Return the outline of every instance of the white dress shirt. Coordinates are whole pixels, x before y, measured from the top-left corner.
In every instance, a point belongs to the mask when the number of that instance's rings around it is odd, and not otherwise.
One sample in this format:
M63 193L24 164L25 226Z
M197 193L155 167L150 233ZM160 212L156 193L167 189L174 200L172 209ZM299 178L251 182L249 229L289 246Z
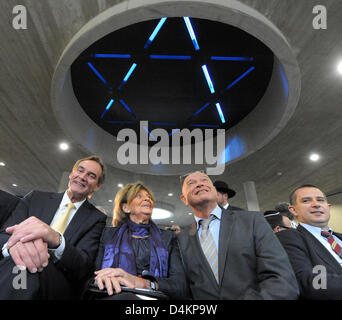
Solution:
M67 194L67 191L65 191L61 202L50 224L50 227L58 217L67 209L67 205L71 202L70 199ZM61 242L59 246L55 249L49 249L49 251L52 251L57 259L60 259L64 251L65 247L65 241L64 237L61 233ZM68 226L77 211L86 199L83 200L79 202L74 203L75 207L70 211L68 220L67 225ZM2 251L3 257L5 257L9 256L9 253L7 249L7 242L3 245Z
M229 203L228 203L224 206L222 207L226 210L227 210L229 206Z
M331 253L338 263L342 266L342 259L336 254L327 240L327 238L323 237L321 234L322 229L321 228L306 224L302 223L299 224L302 226L314 236L327 250ZM342 247L342 241L334 235L333 236L333 237L340 246ZM329 231L333 231L330 229L329 227Z

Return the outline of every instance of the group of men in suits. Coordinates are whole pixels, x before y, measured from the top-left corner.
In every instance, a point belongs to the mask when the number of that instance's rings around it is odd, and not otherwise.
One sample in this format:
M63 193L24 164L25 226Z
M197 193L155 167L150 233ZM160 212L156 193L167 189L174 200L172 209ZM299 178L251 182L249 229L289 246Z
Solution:
M342 236L329 230L330 207L324 194L317 187L308 185L297 188L291 195L289 210L296 216L300 224L297 229L288 229L275 234L261 214L227 206L225 202L236 194L224 182L213 182L204 172L193 172L183 178L181 201L192 209L196 219L193 224L178 234L178 238L189 288L193 299L293 299L301 298L314 299L342 299ZM105 225L106 216L89 203L87 198L102 186L105 176L105 169L100 158L93 156L76 161L70 174L68 188L63 194L35 191L31 192L21 200L0 193L1 210L1 214L8 215L0 234L0 299L73 299L79 297L84 282L92 273L102 231ZM16 266L21 266L26 272L25 291L12 286L18 273L13 271ZM66 207L68 207L67 219L62 231L55 226L65 217ZM325 273L320 275L315 274L315 266L323 266ZM330 232L330 237L320 235L322 231ZM340 256L336 249L340 248Z
M227 210L219 207L215 201L215 187L224 183L212 183L208 176L198 171L186 176L182 185L182 201L193 209L196 221L189 229L179 235L180 246L182 251L191 292L194 299L338 299L342 299L342 235L332 231L328 224L330 219L330 206L324 193L314 185L303 185L295 189L290 195L290 204L288 209L296 218L299 224L297 228L292 228L290 223L284 224L282 230L272 230L260 213L233 209L229 206ZM212 236L215 249L208 255L206 251L209 241L203 246L202 242L203 224L200 220L209 221L209 229ZM212 254L214 250L218 257L216 264Z

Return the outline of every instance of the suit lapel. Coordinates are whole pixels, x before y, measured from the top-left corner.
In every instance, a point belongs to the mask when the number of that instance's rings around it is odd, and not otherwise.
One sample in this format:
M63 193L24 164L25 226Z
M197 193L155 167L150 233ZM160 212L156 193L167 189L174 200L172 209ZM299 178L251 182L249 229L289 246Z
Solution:
M235 220L231 210L222 210L219 237L219 252L218 256L219 260L219 284L221 285L227 259L230 240Z
M303 234L309 244L320 258L327 263L339 273L342 273L342 269L340 265L332 255L315 237L308 231L303 227L300 224L297 228L297 230Z
M77 211L75 215L72 219L64 233L65 238L69 241L73 240L72 239L77 233L85 224L88 219L92 216L89 211L91 206L87 199Z
M342 241L342 234L341 233L333 232L333 236L334 235Z
M53 193L49 196L51 197L46 198L43 200L41 200L45 202L39 204L38 209L34 208L34 213L33 211L32 215L35 216L44 222L50 225L51 222L55 214L59 207L60 203L62 200L64 193Z

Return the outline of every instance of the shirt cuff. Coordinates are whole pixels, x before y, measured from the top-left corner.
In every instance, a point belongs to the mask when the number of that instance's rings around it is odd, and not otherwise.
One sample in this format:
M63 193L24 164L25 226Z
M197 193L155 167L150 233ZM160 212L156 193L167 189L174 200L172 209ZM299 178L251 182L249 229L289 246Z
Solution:
M51 251L57 260L60 260L64 252L65 246L65 240L64 236L60 233L58 232L60 236L61 242L59 246L55 249L49 249L49 251Z
M10 255L7 248L7 242L3 245L2 250L2 254L4 258L9 256Z

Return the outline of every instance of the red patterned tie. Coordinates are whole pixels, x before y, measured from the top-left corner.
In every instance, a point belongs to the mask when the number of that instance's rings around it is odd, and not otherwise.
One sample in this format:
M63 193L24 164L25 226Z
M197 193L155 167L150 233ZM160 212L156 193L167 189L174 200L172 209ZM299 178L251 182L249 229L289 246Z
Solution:
M341 247L336 241L330 232L326 231L321 231L321 235L326 238L334 251L341 259L342 257L342 249Z

